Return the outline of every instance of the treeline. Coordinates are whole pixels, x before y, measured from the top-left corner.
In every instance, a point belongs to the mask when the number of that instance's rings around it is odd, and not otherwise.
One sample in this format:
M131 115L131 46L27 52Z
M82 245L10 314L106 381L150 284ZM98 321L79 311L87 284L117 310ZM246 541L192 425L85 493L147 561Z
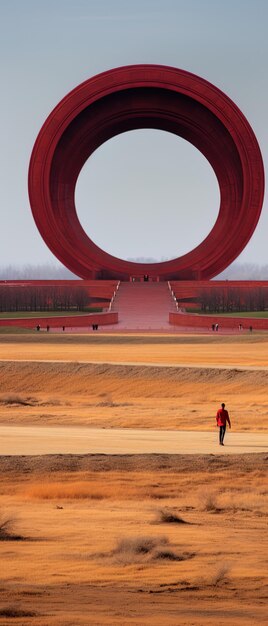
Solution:
M0 280L41 280L66 279L70 280L79 278L61 264L44 263L39 265L27 264L22 266L10 265L0 267ZM251 263L243 263L235 262L215 278L215 280L268 280L268 264L262 265ZM166 261L175 256L168 257L162 257L158 259L150 257L145 257L127 258L128 261L140 263L153 263Z
M70 280L79 278L62 265L56 265L45 263L44 264L36 265L27 264L22 266L10 265L0 267L0 280L66 280Z
M252 287L245 290L228 287L223 288L219 287L201 291L197 299L199 303L202 312L210 312L214 313L227 312L260 311L268 310L268 287L259 286L261 287Z
M7 312L32 311L74 311L72 310L82 311L90 306L91 300L86 288L78 286L40 286L0 285L0 312Z
M214 278L217 280L268 280L268 264L261 265L254 263L244 263L234 262L225 270L216 277Z

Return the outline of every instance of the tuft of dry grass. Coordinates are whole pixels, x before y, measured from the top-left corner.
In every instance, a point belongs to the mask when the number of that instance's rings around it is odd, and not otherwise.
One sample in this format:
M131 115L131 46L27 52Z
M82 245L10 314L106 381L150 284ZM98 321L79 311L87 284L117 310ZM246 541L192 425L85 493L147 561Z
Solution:
M170 548L170 544L169 540L166 536L158 537L139 536L137 537L131 537L119 539L115 548L112 553L116 560L123 564L130 564L134 562L142 560L142 562L150 562L158 560L177 561L183 561L193 557L195 554L185 552L178 554Z
M102 393L98 396L102 398L103 399L99 402L98 402L97 406L102 407L109 407L111 408L115 406L114 402L113 401L112 395L108 393Z
M230 565L226 563L225 564L223 563L222 565L221 563L213 574L210 581L211 585L216 586L217 586L227 579L230 571Z
M34 612L28 610L24 610L19 608L17 608L11 605L4 607L1 609L0 607L0 617L14 618L29 617L35 617L37 614Z
M184 553L177 555L174 551L168 550L161 550L157 552L156 552L154 556L155 561L156 560L160 560L179 561L183 561L188 560L188 559L193 557L195 555L192 553Z
M218 496L214 491L206 490L202 490L199 495L199 499L201 502L201 507L203 511L212 512L220 512L220 508L218 504Z
M182 524L187 524L190 523L186 521L182 518L176 513L168 509L163 509L158 512L157 522L160 523Z
M7 519L3 518L1 519L0 520L0 541L21 541L25 538L24 537L13 532L12 528L15 520L11 519L7 518Z
M7 405L5 406L14 405L31 406L35 406L37 403L36 399L31 397L24 397L18 394L4 394L6 395L1 395L0 400L0 404Z
M148 537L137 537L125 538L118 540L117 545L114 551L114 554L127 554L142 555L151 553L159 545L165 545L169 543L168 539L166 537L156 538Z

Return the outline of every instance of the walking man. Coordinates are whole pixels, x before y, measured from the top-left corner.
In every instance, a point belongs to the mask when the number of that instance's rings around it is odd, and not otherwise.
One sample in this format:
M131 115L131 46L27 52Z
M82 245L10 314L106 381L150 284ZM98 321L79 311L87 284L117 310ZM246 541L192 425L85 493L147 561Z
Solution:
M231 424L228 412L225 408L225 404L223 403L222 402L221 407L217 412L216 417L217 426L219 427L219 445L224 445L224 442L223 444L226 428L226 422L228 423L229 427L230 428L231 428Z

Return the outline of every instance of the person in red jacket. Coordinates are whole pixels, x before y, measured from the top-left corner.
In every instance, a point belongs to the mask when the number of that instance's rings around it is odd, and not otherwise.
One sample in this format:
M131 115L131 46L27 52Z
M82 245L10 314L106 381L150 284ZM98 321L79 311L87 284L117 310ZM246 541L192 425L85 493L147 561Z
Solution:
M222 402L221 407L217 412L216 417L217 426L219 427L219 445L224 445L224 442L223 444L226 428L226 423L228 423L229 427L230 428L231 428L231 424L228 412L225 408L225 404L223 403Z

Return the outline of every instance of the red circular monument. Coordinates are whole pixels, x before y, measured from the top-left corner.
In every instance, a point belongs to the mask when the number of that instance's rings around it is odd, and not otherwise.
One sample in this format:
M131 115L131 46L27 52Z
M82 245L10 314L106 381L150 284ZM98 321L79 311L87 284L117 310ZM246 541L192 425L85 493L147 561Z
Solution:
M180 280L209 279L221 272L240 254L252 235L259 219L264 195L264 174L261 153L255 136L249 124L239 109L224 93L207 81L191 73L175 68L156 65L133 65L110 70L87 80L72 91L59 103L46 120L39 134L32 152L29 171L29 195L34 219L43 238L51 250L61 262L77 275L83 278L116 278L126 280L131 276L147 274L152 278ZM84 231L77 217L74 198L77 179L84 164L93 152L106 141L123 132L144 128L159 129L173 133L193 144L209 161L218 179L221 200L218 217L211 231L201 244L188 253L169 261L152 264L133 263L112 256L97 246Z

